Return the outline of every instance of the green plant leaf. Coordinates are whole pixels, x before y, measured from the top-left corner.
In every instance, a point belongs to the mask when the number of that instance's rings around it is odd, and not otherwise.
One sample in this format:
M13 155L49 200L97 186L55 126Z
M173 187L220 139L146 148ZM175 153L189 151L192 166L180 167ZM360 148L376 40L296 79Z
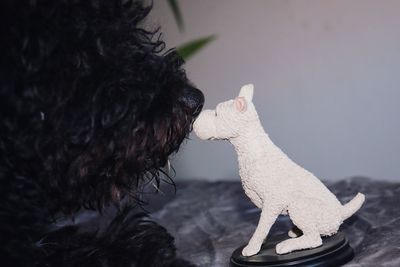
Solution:
M186 60L191 57L205 46L212 41L216 39L216 35L210 35L210 36L199 38L188 42L177 47L177 51L184 60Z
M184 25L182 13L181 13L179 5L177 0L168 0L168 3L172 11L176 22L179 30L181 32L185 31L184 30Z

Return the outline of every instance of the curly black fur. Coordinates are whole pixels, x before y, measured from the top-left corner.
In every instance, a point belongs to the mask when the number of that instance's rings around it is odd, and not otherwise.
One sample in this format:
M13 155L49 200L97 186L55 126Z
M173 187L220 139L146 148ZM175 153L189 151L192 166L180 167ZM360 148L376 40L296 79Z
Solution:
M86 208L100 212L111 203L118 203L126 196L138 203L143 185L155 178L156 185L170 154L175 152L191 130L193 120L201 108L204 100L201 92L191 86L182 67L183 61L174 50L164 52L165 47L158 30L147 31L140 25L152 8L138 1L120 0L67 0L53 1L37 0L25 1L5 0L0 3L1 48L0 95L0 184L0 208L1 266L187 266L187 263L175 259L173 240L163 228L139 216L133 216L129 208L122 209L104 232L83 232L75 225L53 230L55 221L60 215L71 216Z
M83 266L87 267L110 266L193 266L188 263L174 257L175 251L173 244L173 239L164 228L146 219L144 213L133 214L128 207L124 207L103 231L80 232L77 226L66 226L57 231L52 232L37 243L38 249L46 252L49 256L44 257L46 262L50 262L55 266L63 267L66 266Z

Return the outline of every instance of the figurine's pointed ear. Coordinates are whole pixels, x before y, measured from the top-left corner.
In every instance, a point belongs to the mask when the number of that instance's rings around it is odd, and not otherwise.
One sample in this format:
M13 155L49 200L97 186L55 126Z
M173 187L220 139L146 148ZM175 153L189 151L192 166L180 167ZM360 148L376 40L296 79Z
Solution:
M238 96L240 97L236 97L235 102L235 109L240 112L245 112L247 108L247 101L244 97Z
M243 97L249 102L251 102L253 97L254 88L253 84L248 84L243 86L242 87L240 91L239 96L239 97Z

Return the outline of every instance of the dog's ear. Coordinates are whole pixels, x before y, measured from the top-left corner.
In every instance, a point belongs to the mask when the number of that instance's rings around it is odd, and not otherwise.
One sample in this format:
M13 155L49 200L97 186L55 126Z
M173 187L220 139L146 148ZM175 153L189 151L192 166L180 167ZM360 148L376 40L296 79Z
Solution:
M239 97L243 97L249 102L251 102L253 97L254 88L253 84L248 84L243 86L242 87L240 91L239 96Z
M237 111L241 112L245 112L247 108L247 101L244 97L240 96L235 99L235 107Z

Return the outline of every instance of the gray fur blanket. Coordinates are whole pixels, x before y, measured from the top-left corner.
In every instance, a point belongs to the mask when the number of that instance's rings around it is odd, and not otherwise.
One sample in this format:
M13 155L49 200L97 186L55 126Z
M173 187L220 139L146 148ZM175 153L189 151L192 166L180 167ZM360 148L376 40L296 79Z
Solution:
M189 181L177 183L177 193L167 192L152 197L150 209L152 213L152 218L168 229L175 237L179 255L202 267L219 266L228 266L230 256L234 249L246 243L254 231L259 218L259 210L249 200L245 195L239 182L222 182ZM355 251L355 258L345 266L400 266L400 183L379 182L364 178L357 177L334 183L326 183L335 195L344 203L351 199L358 191L366 194L366 201L360 211L342 225L341 229L346 235ZM270 231L272 235L286 232L291 228L291 223L287 216L281 216ZM172 189L162 185L161 190L170 190Z

